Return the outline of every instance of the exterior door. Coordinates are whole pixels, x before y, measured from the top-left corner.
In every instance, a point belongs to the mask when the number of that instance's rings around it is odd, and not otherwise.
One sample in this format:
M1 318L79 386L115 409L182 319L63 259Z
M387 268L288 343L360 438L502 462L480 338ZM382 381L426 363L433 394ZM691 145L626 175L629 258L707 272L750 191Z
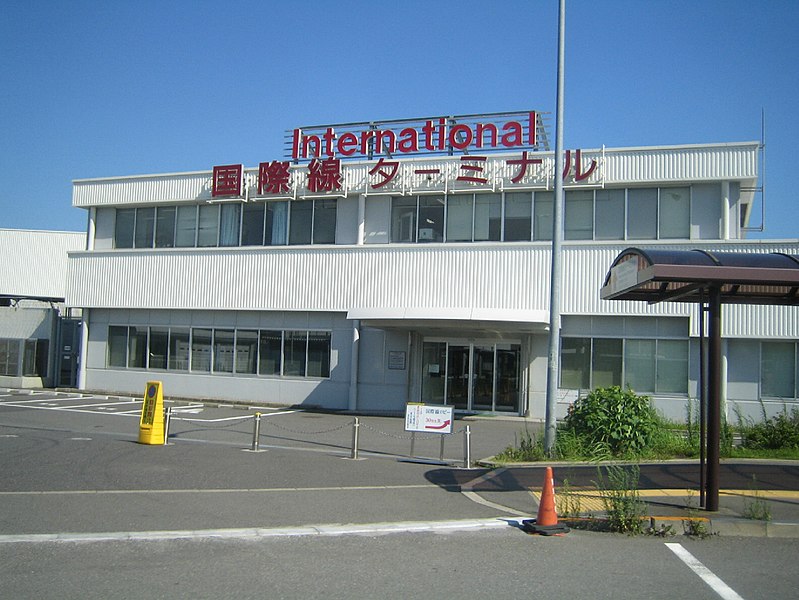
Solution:
M520 344L452 343L441 341L425 341L423 347L422 402L434 404L441 403L452 406L457 410L519 412L519 386Z
M471 346L449 345L448 350L447 373L447 385L446 404L462 410L470 410L471 378Z

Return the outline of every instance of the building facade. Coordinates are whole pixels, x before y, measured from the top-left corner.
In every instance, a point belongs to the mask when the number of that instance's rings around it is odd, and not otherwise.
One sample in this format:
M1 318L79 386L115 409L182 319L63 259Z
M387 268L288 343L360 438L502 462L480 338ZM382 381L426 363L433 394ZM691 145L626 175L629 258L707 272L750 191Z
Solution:
M229 164L207 171L74 181L73 206L88 210L88 249L70 253L66 302L82 311L83 358L78 379L82 388L140 393L147 379L162 380L166 395L373 412L402 412L407 401L452 405L459 411L545 417L554 172L554 153L493 142L502 152L479 152L480 131L475 124L449 136L449 154L432 156L398 149L422 149L426 139L403 130L393 139L384 136L381 154L355 133L294 134L292 158L248 168ZM599 386L622 385L652 396L662 413L682 419L698 397L699 363L697 306L601 301L598 292L614 258L627 247L799 253L798 241L768 242L744 240L758 180L759 144L745 143L583 150L566 152L560 339L559 417L580 392ZM759 416L763 405L771 412L797 400L799 316L795 307L728 306L724 313L724 396L728 409ZM345 155L363 140L358 156Z
M72 319L64 304L68 251L85 249L87 236L83 233L0 229L0 386L37 388L61 385L72 386L76 385L79 350L77 345L80 320Z

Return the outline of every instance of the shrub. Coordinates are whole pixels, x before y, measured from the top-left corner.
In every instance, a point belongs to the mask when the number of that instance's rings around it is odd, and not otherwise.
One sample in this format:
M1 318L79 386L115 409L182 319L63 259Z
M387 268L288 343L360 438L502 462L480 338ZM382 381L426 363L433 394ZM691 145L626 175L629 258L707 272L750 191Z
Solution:
M769 419L764 418L763 422L753 423L741 427L742 441L743 446L750 449L770 450L787 448L799 449L799 411L794 407L789 415L786 408L779 414Z
M630 389L624 390L617 386L595 389L586 396L579 398L570 408L562 426L563 431L570 431L583 440L584 445L591 447L606 447L613 456L638 455L651 446L659 427L660 419L651 404L648 396L637 395Z

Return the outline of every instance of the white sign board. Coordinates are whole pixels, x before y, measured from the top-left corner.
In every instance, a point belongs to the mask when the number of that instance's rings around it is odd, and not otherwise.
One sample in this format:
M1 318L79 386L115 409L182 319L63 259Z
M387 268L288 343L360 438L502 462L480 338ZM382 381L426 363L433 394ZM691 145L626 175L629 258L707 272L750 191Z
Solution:
M627 260L615 266L611 271L611 279L610 283L612 292L620 292L635 287L638 282L638 261L634 260Z
M410 403L406 405L405 427L405 431L447 434L452 434L453 412L453 407L441 405L429 405L418 403Z

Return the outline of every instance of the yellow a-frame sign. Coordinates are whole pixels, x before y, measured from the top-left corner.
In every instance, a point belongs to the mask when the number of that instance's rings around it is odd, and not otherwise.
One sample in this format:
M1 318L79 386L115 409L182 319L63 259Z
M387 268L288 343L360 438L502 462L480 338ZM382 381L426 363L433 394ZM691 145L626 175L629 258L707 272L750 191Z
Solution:
M140 421L140 426L138 442L144 444L157 445L161 445L165 444L164 434L165 436L163 401L163 396L162 383L158 381L151 381L146 384L144 399Z

